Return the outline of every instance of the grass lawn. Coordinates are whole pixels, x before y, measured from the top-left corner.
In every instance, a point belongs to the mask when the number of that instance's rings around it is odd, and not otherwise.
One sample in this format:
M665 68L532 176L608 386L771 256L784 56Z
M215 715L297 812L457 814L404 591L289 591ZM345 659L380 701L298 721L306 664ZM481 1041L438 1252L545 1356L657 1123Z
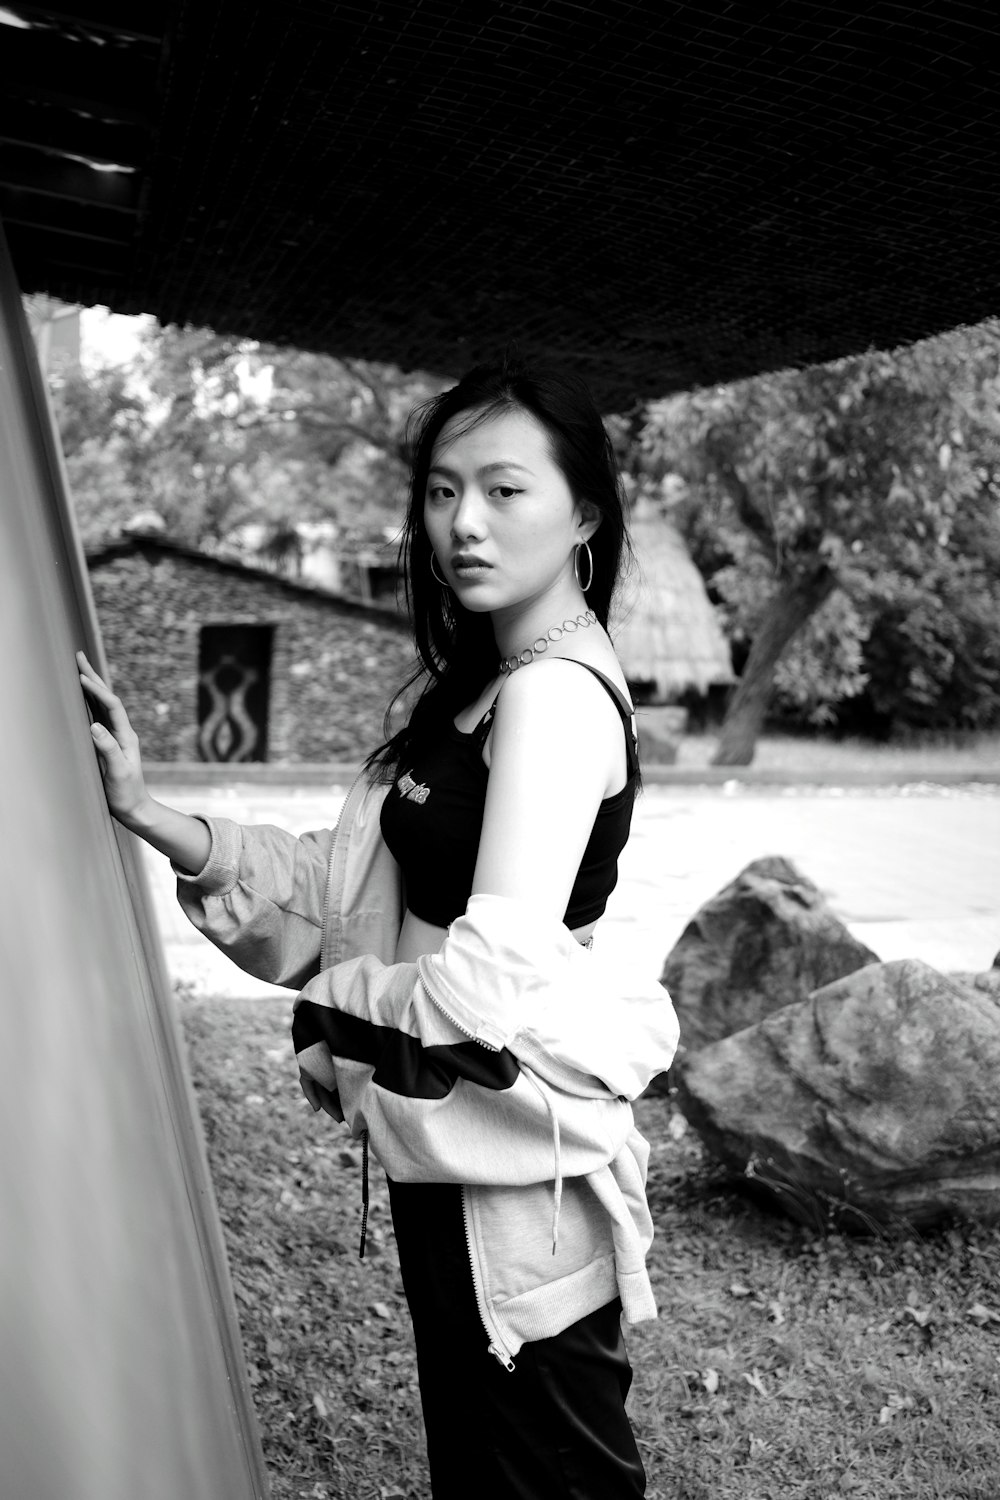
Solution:
M785 1222L725 1187L667 1102L650 1099L638 1107L639 1124L651 1142L650 1200L658 1231L650 1263L662 1317L628 1333L635 1378L630 1406L649 1477L649 1500L996 1500L1000 1491L1000 1229L956 1227L891 1243L822 1236ZM313 1117L298 1091L288 1030L289 1003L182 997L180 1003L224 1226L274 1500L422 1500L428 1494L413 1351L398 1274L385 1185L374 1167L367 1258L359 1262L360 1150L325 1116Z

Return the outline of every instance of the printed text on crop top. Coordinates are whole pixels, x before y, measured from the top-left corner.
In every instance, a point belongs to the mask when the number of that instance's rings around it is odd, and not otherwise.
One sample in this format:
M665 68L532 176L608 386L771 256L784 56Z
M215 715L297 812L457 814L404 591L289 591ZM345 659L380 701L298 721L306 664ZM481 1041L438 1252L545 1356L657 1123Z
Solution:
M401 770L381 809L381 830L386 844L403 871L408 906L414 915L433 925L445 928L464 912L471 893L485 806L488 772L481 755L495 708L495 702L474 730L465 734L452 726L440 742L420 752L412 764ZM602 801L572 890L563 922L571 928L584 927L602 915L618 877L617 861L629 834L638 770L638 756L631 725L632 708L614 683L588 664L579 662L601 682L622 716L627 748L627 780L621 791Z

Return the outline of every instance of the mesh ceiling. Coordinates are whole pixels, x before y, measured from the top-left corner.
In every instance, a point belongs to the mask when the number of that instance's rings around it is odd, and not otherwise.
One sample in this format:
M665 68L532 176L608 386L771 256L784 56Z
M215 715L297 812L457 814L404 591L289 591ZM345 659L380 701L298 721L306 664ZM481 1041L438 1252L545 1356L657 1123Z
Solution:
M844 5L782 0L766 5L501 0L484 6L431 1L351 5L329 0L170 0L140 7L95 0L90 5L9 6L31 26L1 30L0 206L23 288L292 345L453 373L515 339L525 353L567 363L587 377L607 409L637 398L912 339L1000 311L1000 246L995 205L998 122L992 8L964 3ZM133 171L95 173L98 151Z

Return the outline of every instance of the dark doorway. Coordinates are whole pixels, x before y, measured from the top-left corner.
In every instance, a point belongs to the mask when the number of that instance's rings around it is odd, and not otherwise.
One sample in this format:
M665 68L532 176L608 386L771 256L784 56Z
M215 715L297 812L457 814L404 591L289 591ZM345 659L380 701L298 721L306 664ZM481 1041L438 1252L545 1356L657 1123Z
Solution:
M216 762L262 762L267 760L267 735L273 627L252 625L203 626L200 633L198 699L198 753L201 760Z

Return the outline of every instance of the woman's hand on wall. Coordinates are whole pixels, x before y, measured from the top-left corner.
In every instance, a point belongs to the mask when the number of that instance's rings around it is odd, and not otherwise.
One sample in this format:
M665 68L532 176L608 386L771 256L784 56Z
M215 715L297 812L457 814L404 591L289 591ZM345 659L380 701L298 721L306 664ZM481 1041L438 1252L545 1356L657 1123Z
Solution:
M97 752L106 796L111 814L126 826L131 826L141 817L150 799L144 782L139 741L121 701L101 678L80 650L76 656L82 688L92 707L102 710L110 728L100 721L91 724L91 733Z
M82 688L92 706L102 709L110 728L101 723L91 724L91 733L97 752L108 806L115 819L166 855L184 871L195 874L204 868L211 850L211 836L205 822L156 802L147 791L143 774L139 741L121 701L104 682L81 650L76 657Z

